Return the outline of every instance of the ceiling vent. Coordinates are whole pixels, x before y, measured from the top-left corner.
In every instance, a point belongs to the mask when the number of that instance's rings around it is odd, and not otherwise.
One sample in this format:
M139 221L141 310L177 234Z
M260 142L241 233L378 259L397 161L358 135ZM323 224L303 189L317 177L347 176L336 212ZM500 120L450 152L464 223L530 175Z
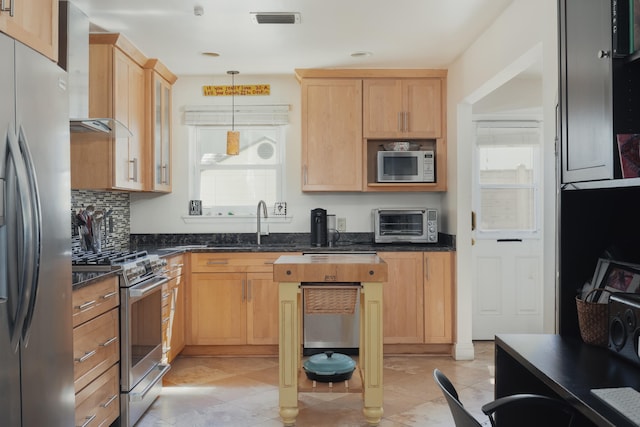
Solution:
M252 21L258 24L298 24L301 22L301 18L300 13L296 12L251 12Z

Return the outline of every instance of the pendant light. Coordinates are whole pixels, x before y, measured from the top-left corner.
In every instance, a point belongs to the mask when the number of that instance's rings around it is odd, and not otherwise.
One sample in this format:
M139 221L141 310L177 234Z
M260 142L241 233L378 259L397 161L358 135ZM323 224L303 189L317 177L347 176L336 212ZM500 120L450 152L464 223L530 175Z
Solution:
M235 96L235 81L234 79L235 75L239 73L239 71L228 71L226 72L232 76L232 130L227 132L227 136L226 155L238 155L239 153L240 138L239 131L235 131L235 102L234 104Z

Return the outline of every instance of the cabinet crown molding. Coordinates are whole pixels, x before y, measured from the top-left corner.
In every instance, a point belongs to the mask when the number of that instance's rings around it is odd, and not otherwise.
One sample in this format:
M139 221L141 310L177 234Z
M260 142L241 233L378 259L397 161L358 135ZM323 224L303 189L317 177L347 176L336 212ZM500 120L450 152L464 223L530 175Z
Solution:
M298 81L307 78L397 78L446 78L448 70L444 69L295 69L295 74Z

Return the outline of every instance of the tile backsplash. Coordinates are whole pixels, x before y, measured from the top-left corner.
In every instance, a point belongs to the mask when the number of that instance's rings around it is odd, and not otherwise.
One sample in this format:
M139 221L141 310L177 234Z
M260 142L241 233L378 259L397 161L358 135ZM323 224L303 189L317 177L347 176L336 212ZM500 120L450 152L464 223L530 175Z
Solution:
M100 229L102 244L102 251L129 251L130 218L130 201L129 194L125 193L105 191L83 190L71 190L71 227L72 249L73 253L82 252L81 237L76 226L75 215L89 206L94 206L95 210L100 210L106 213L111 209L111 214L105 217L102 222Z

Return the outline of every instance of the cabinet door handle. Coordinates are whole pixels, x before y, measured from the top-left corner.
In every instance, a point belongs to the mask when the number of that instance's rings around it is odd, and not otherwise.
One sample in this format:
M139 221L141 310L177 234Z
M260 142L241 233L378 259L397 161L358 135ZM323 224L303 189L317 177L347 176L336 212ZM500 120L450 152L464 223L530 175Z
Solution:
M610 57L610 51L603 50L599 50L597 53L597 57L600 59L605 59Z
M247 301L251 301L252 299L252 281L250 280L249 279L247 287L248 289L248 294Z
M303 168L303 184L306 185L307 185L307 165L304 165Z
M246 298L245 291L245 286L246 284L244 278L242 281L242 301L245 301L245 296Z
M6 0L2 0L1 3L1 12L6 12L8 11L10 16L13 17L14 17L14 6L15 0L11 0L10 5L8 8L6 5Z
M133 172L132 177L130 174L129 181L137 182L138 180L138 159L136 158L133 159L128 162L131 163L133 167Z
M114 336L103 343L99 346L105 347L117 341L118 337L116 336Z
M101 405L101 407L106 408L112 404L110 403L112 403L118 398L118 394L115 394L109 398L105 403Z
M409 112L404 112L404 127L403 131L405 132L409 132Z
M427 282L429 280L430 280L429 260L429 259L430 258L425 258L425 274Z
M75 307L81 311L84 311L88 309L97 302L95 301L97 300L93 300L86 302L78 306Z
M103 299L108 299L117 295L117 292L111 292L106 294L101 297Z
M397 115L397 119L398 129L401 133L403 130L403 121L402 116L403 118L403 112L398 112Z
M209 260L205 263L208 265L224 265L228 264L228 261L226 260L222 260L218 261L214 260Z
M81 363L87 360L96 354L96 350L91 350L93 351L87 352L81 357L75 359L76 361Z
M165 164L161 166L162 171L161 175L162 175L161 179L161 183L164 184L168 184L168 166Z
M89 425L96 417L98 415L94 414L86 417L85 418L86 421L80 426L77 427L85 427Z

